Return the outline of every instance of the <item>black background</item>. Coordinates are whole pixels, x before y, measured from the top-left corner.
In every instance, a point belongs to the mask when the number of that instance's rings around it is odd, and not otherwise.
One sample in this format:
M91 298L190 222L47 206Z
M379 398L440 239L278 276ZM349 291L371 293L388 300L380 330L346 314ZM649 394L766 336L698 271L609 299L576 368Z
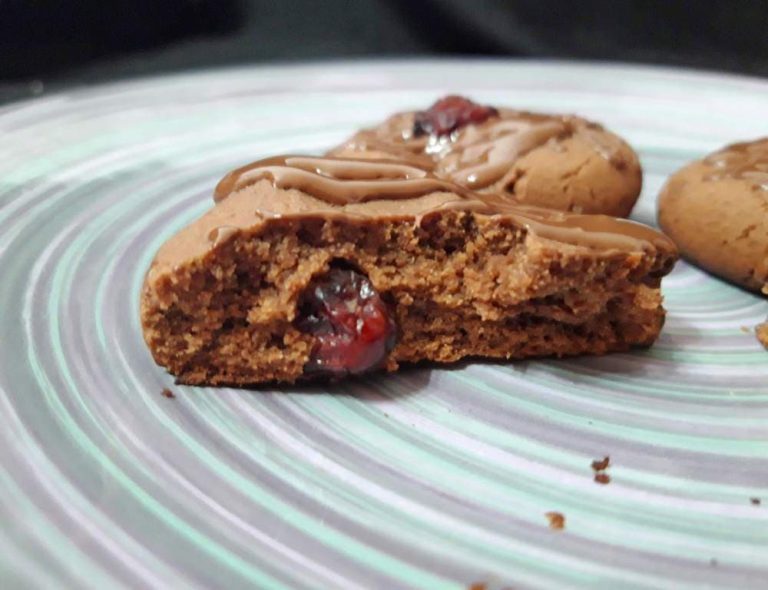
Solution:
M768 75L768 0L677 1L673 0L557 1L535 0L271 0L0 0L0 102L76 84L219 65L339 58L400 57L464 55L612 60L677 65L763 75Z

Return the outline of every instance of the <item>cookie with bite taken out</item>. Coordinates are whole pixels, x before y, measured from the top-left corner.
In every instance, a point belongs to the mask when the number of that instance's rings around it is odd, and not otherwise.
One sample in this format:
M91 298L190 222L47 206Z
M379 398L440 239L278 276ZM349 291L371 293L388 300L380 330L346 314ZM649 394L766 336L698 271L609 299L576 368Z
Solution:
M492 193L476 192L406 161L285 156L260 161L230 173L217 185L214 208L169 239L159 250L147 274L140 299L143 335L156 361L184 383L213 385L288 382L321 377L339 378L421 361L452 362L469 356L501 359L605 353L653 344L664 322L659 285L676 260L676 248L664 235L640 224L603 216L571 214L517 204Z

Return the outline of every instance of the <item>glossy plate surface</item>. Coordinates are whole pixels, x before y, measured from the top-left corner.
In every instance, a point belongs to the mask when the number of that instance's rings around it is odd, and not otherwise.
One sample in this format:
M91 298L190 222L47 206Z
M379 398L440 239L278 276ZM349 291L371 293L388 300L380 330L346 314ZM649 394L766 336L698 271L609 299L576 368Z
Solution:
M488 103L555 112L573 112L599 120L626 137L640 152L646 173L644 193L633 217L653 224L655 196L666 176L682 164L728 142L768 135L768 83L751 79L648 68L507 62L411 62L239 69L152 79L79 90L0 108L0 579L3 588L241 588L466 588L474 584L501 587L765 588L768 581L768 355L750 331L768 314L767 302L681 263L663 285L669 314L663 336L651 350L598 358L467 365L444 370L419 369L342 384L327 390L250 391L180 387L152 363L139 329L137 299L144 272L159 244L209 207L216 180L236 165L277 153L318 152L397 109L426 105L445 92L465 93ZM590 463L610 454L609 485L595 483ZM565 516L564 531L549 529L547 512ZM176 398L160 395L167 386Z

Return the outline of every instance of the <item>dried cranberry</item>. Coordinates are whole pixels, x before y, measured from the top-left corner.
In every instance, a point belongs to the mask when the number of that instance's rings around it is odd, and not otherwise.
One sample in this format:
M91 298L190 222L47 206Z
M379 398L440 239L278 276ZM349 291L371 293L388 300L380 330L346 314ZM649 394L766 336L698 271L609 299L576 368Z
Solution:
M299 307L300 312L296 324L298 329L316 337L316 343L305 369L305 374L320 373L336 376L361 373L381 366L387 355L396 343L396 326L386 305L367 277L352 269L332 268L328 273L312 283L301 299Z
M498 112L495 108L477 104L466 98L454 95L449 95L435 102L428 110L417 112L414 119L413 136L419 136L429 134L439 136L448 135L465 125L482 123L492 116L497 116Z

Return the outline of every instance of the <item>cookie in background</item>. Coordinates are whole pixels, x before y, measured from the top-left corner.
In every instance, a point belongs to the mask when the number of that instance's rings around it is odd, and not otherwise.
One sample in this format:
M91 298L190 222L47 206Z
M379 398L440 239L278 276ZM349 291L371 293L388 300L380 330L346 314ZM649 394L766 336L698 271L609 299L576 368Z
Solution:
M540 206L562 211L628 217L642 188L642 173L637 154L623 139L598 124L573 115L543 114L479 104L461 96L447 96L435 102L428 110L396 113L378 125L358 132L327 154L338 157L399 159L426 169L438 176L474 191L500 194L519 204Z
M658 220L661 227L676 243L684 257L701 268L749 290L768 293L768 178L768 137L730 145L716 152L689 164L671 176L661 191L659 199Z

